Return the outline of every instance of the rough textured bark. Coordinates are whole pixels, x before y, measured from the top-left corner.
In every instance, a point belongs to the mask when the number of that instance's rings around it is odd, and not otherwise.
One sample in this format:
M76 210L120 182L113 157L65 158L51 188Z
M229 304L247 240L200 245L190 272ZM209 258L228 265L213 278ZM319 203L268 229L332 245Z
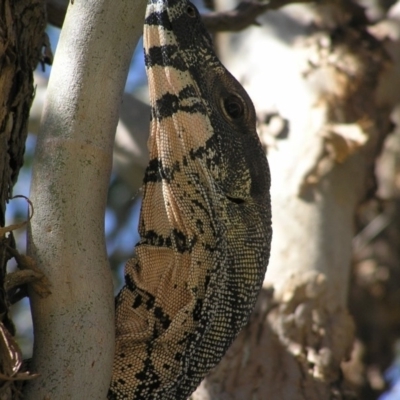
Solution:
M365 400L375 400L384 391L388 390L383 373L399 358L400 307L400 253L399 249L400 235L400 120L400 110L398 106L393 118L396 125L395 133L388 137L383 151L377 162L377 172L378 196L370 199L359 207L356 220L359 232L354 239L354 259L349 301L349 308L356 322L357 330L357 341L351 361L344 371L354 385L360 387L360 399ZM398 397L394 393L391 399Z
M32 369L41 375L25 387L24 398L29 400L54 399L105 399L110 380L113 357L114 331L114 307L112 281L104 243L104 212L111 166L113 142L120 103L133 50L142 31L145 2L122 1L118 2L92 0L71 2L64 23L50 79L33 168L31 198L36 212L32 220L28 248L30 254L51 282L53 294L44 300L30 292L35 336Z
M44 42L45 14L45 6L42 0L20 0L16 1L4 0L0 7L0 165L0 227L4 227L6 205L12 194L12 189L22 165L26 139L29 110L34 95L33 78L33 71L42 57L41 50ZM1 317L0 328L2 332L0 340L0 373L4 376L22 377L19 375L21 357L17 343L13 340L14 328L8 314L9 300L5 288L6 266L8 260L12 257L6 246L15 247L13 236L10 232L6 235L0 234L0 313ZM18 399L17 382L0 379L0 399ZM10 351L15 357L10 357Z
M5 203L11 197L12 187L15 182L23 162L23 156L27 131L27 125L29 110L33 97L34 90L33 83L33 71L42 57L41 52L44 41L44 29L46 24L44 3L40 0L28 1L15 1L5 0L0 9L0 92L2 100L0 107L0 149L1 153L0 162L0 225L4 224Z
M357 330L357 341L353 351L351 362L346 365L345 373L354 385L360 388L360 399L365 400L375 400L384 391L389 390L383 374L392 363L399 361L398 340L400 329L400 256L399 248L400 234L400 124L400 94L397 83L400 79L400 1L389 9L385 17L370 29L383 44L391 57L391 63L384 73L378 97L388 104L396 104L391 117L394 124L394 131L387 139L376 165L377 194L361 204L358 210L356 222L358 233L353 242L353 267L349 301L349 308L355 319ZM397 394L391 393L392 398L397 398Z
M347 1L334 4L315 7L293 6L276 13L270 13L263 20L263 31L250 31L246 39L247 53L244 46L234 50L247 60L245 67L232 63L233 72L244 82L260 114L260 130L267 146L272 178L273 237L271 259L264 285L264 290L251 323L240 335L222 362L193 395L192 399L268 399L299 400L347 399L355 396L343 385L340 365L349 355L353 340L354 326L346 308L352 252L352 239L355 231L354 219L358 203L374 190L373 170L375 159L391 126L390 116L391 106L377 97L381 77L389 64L389 58L382 45L365 29L366 18L349 12ZM274 121L281 124L275 132ZM294 44L294 51L287 44Z

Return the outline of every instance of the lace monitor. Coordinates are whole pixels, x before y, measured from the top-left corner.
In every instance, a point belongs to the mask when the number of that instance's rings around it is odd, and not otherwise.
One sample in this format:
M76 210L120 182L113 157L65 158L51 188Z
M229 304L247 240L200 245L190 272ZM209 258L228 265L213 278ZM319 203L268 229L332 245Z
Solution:
M116 298L116 349L113 373L108 399L163 400L184 400L192 393L203 378L220 360L235 337L246 323L255 303L268 263L271 235L271 220L269 190L270 182L268 164L257 135L255 110L247 93L219 61L213 50L211 39L195 6L187 0L150 0L147 7L144 29L144 51L149 84L152 122L149 143L150 161L145 174L139 231L141 238L135 249L135 257L126 264L124 287Z

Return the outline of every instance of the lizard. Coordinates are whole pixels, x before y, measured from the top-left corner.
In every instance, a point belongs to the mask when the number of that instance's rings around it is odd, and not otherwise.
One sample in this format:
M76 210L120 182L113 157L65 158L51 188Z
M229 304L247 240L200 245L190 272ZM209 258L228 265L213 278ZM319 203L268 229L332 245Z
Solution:
M187 0L148 0L144 26L144 56L149 85L151 113L151 126L148 144L150 160L144 176L142 202L139 226L140 239L135 248L135 255L125 266L125 285L116 298L116 347L112 378L108 394L108 400L184 400L193 392L204 377L220 360L240 330L244 327L255 304L268 263L271 239L270 176L267 160L256 132L256 115L252 101L241 85L220 62L213 49L212 41L195 6Z

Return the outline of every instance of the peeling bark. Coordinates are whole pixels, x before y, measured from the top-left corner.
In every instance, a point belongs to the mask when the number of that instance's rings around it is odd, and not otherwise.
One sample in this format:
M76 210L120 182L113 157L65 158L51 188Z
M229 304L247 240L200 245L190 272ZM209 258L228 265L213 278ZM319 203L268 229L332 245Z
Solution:
M374 170L375 160L392 125L390 119L391 105L376 100L383 74L391 63L382 45L366 29L365 18L348 12L347 3L339 1L335 4L315 7L299 6L291 7L264 18L264 32L249 32L245 46L234 50L248 61L244 70L232 61L232 70L245 84L259 113L261 133L267 147L272 177L273 240L271 258L257 310L246 330L242 332L219 366L203 382L191 399L197 400L214 399L234 400L245 399L298 400L352 399L356 396L343 381L341 363L349 357L354 335L354 324L346 309L352 253L352 241L355 231L354 220L358 204L375 190ZM288 131L272 136L268 124L271 114L280 116L287 124Z

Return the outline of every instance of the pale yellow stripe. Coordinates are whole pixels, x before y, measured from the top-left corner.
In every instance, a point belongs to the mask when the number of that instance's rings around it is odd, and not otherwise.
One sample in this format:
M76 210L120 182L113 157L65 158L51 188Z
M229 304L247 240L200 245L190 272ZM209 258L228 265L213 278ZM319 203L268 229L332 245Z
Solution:
M150 159L157 157L157 158L162 159L165 165L172 165L174 161L182 160L183 156L187 156L191 150L205 145L206 141L213 135L212 127L209 118L199 113L192 114L179 111L172 116L161 120L162 121L153 120L152 125L151 134L149 140Z
M162 26L156 25L145 25L144 34L144 47L146 51L151 47L157 46L172 45L177 45L176 38L172 31L166 30Z
M192 85L196 90L197 85L190 75L189 71L181 71L173 67L164 67L156 65L152 67L148 70L148 75L151 104L154 106L156 100L162 97L165 93L177 94L188 85ZM197 89L198 97L200 97L200 93Z

